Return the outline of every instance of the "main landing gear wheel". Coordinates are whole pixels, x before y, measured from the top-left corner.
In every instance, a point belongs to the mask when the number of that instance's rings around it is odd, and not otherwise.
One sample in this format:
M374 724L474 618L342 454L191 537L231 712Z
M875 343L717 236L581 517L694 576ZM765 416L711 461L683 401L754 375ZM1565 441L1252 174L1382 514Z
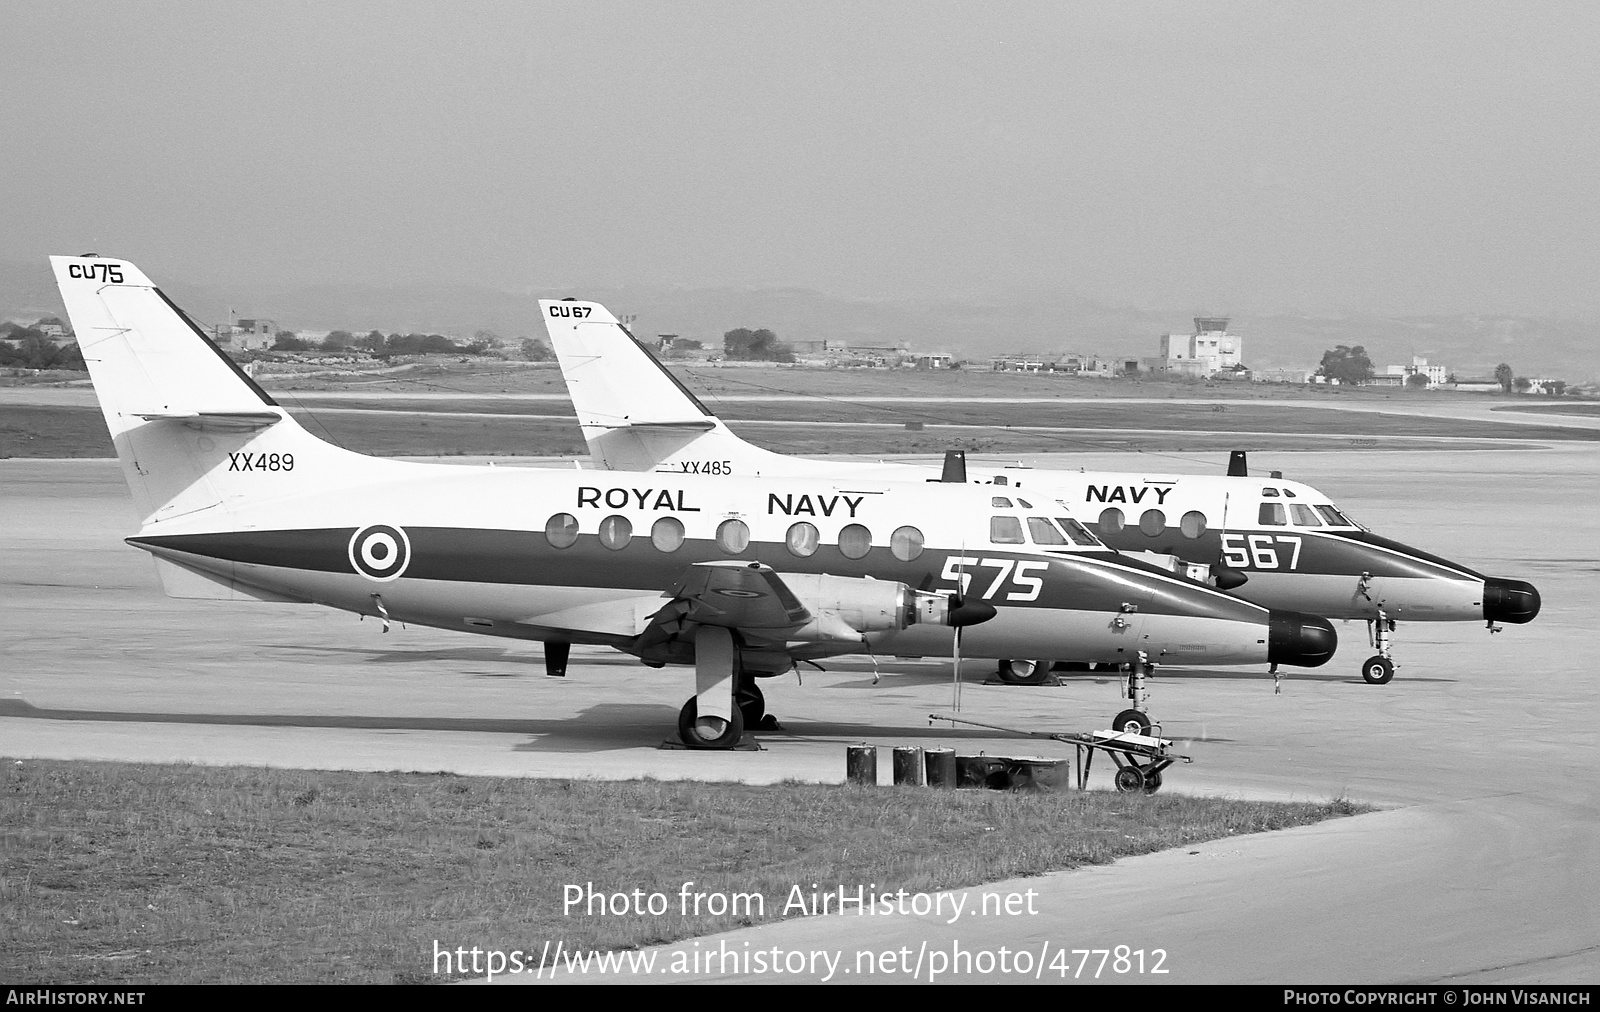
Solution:
M1147 715L1136 709L1128 709L1119 713L1114 719L1112 726L1113 730L1120 733L1131 733L1141 735L1149 735L1153 726Z
M999 662L997 673L1000 680L1008 684L1027 685L1043 685L1048 679L1051 666L1048 661L1017 659L1006 659Z
M691 697L684 705L680 712L678 724L680 740L692 748L715 749L730 749L738 744L744 734L744 720L739 708L735 708L729 720L711 716L700 718L697 713L697 698Z
M1121 767L1117 771L1114 779L1116 790L1120 793L1133 793L1147 790L1146 779L1145 775L1139 767L1130 765Z
M742 678L734 697L735 705L740 712L744 726L751 729L759 729L766 715L764 695L758 684L751 678Z
M1374 684L1386 684L1394 678L1395 668L1391 659L1378 655L1374 655L1365 661L1362 667L1362 676L1367 683Z

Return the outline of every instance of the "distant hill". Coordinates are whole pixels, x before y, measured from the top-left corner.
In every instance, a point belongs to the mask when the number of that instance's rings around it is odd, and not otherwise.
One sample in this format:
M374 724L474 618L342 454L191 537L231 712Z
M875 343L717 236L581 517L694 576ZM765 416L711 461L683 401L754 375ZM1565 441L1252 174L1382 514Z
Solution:
M544 335L534 299L571 296L600 301L617 314L637 314L633 330L642 337L671 332L719 346L723 332L737 327L770 328L786 341L833 339L870 344L908 343L911 347L979 359L1010 352L1060 353L1067 350L1138 358L1156 354L1159 334L1191 330L1193 311L1177 308L1167 311L1112 307L1081 298L1035 294L977 299L849 299L798 288L722 289L600 288L514 292L465 285L359 286L192 285L179 278L158 279L172 298L203 323L227 322L230 308L240 317L267 317L290 329L442 333L466 337L484 328L508 338ZM1363 345L1379 367L1421 355L1462 375L1489 375L1497 362L1509 362L1519 375L1549 375L1577 382L1600 379L1600 321L1525 317L1425 317L1236 315L1231 329L1245 338L1246 363L1262 367L1315 367L1325 350L1338 344ZM47 264L0 263L0 318L27 321L63 312Z

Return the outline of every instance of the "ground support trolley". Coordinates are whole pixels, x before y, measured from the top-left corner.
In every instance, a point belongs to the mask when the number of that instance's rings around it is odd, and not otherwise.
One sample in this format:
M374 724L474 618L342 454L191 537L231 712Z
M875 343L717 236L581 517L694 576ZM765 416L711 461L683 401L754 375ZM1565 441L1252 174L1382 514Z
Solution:
M1114 781L1117 790L1124 793L1140 791L1153 795L1163 784L1162 772L1176 762L1193 763L1193 758L1170 751L1175 743L1168 739L1112 730L1083 733L1062 733L1026 731L940 714L929 714L930 723L937 720L988 728L1026 736L1053 740L1074 746L1076 753L1076 780L1079 791L1085 789L1095 751L1106 752L1116 766Z

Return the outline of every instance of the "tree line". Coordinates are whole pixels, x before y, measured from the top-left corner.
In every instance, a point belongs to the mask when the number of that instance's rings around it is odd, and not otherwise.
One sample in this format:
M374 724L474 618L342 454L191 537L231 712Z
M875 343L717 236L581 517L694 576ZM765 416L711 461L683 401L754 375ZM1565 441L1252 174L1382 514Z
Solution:
M319 351L341 353L353 351L365 352L377 357L438 354L479 356L494 353L506 343L492 331L478 330L470 343L460 343L444 335L413 333L407 334L393 333L386 335L376 329L359 336L347 330L333 330L319 341L303 338L291 331L279 331L270 350L286 352ZM519 350L523 358L532 361L545 361L554 357L542 340L523 338L520 342Z
M57 369L82 371L86 369L81 353L76 343L59 344L39 328L46 323L61 324L53 318L47 318L32 326L22 326L8 322L0 324L0 368Z
M1373 364L1363 345L1349 346L1340 345L1324 352L1317 374L1344 385L1361 385L1371 382L1375 374ZM1494 370L1494 378L1504 392L1527 392L1532 386L1532 379L1516 376L1509 363L1499 363ZM1431 380L1425 373L1417 372L1406 378L1407 385L1419 389L1428 386ZM1551 381L1550 385L1557 395L1564 394L1566 383L1562 381Z

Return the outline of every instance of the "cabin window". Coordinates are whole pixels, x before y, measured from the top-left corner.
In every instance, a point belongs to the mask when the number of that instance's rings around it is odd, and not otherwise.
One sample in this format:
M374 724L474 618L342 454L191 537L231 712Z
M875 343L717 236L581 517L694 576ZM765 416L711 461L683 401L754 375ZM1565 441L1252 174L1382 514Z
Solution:
M574 516L564 513L553 515L548 521L545 528L545 535L550 545L559 549L564 549L570 547L578 540L578 522Z
M1264 526L1287 526L1286 512L1284 505L1280 503L1262 503L1259 508L1258 523Z
M744 552L750 543L750 535L748 526L742 521L737 519L729 519L720 524L716 532L716 543L721 550L729 554L738 554Z
M813 525L807 522L801 522L791 525L786 534L786 547L791 554L797 557L809 557L817 551L820 543L820 537L818 529Z
M1332 505L1317 505L1317 509L1330 526L1357 526Z
M665 553L676 552L685 541L685 530L681 521L673 517L662 517L656 521L652 527L651 538L656 549Z
M1098 524L1099 530L1102 536L1119 534L1125 527L1125 517L1121 510L1111 506L1099 515Z
M839 550L846 558L858 559L867 555L871 547L871 533L867 527L857 524L851 524L842 529L839 536Z
M1197 539L1206 531L1206 522L1204 514L1198 511L1190 511L1185 513L1180 522L1180 530L1184 537L1191 539Z
M1288 505L1293 522L1297 526L1319 527L1323 524L1318 517L1316 511L1306 504L1293 503Z
M1009 498L995 496L991 498L991 506L998 508L1012 508L1013 504Z
M1065 545L1069 543L1046 517L1028 517L1027 522L1030 537L1034 544L1046 546Z
M1149 509L1142 514L1139 522L1140 530L1147 536L1154 537L1160 535L1166 530L1166 519L1163 511L1156 509Z
M1267 497L1276 498L1280 496L1279 490L1275 488L1263 488L1261 492L1262 496Z
M602 521L599 528L599 539L602 545L610 550L617 551L623 549L630 543L632 535L632 524L626 517L619 515L612 515Z
M1072 542L1078 546L1099 547L1100 543L1078 520L1070 518L1057 518L1057 522Z
M997 544L1025 544L1021 520L1013 516L993 516L991 520L990 533L990 542Z
M896 559L906 562L913 561L922 554L924 546L924 536L918 528L911 526L904 526L895 530L891 536L890 544L891 552Z

